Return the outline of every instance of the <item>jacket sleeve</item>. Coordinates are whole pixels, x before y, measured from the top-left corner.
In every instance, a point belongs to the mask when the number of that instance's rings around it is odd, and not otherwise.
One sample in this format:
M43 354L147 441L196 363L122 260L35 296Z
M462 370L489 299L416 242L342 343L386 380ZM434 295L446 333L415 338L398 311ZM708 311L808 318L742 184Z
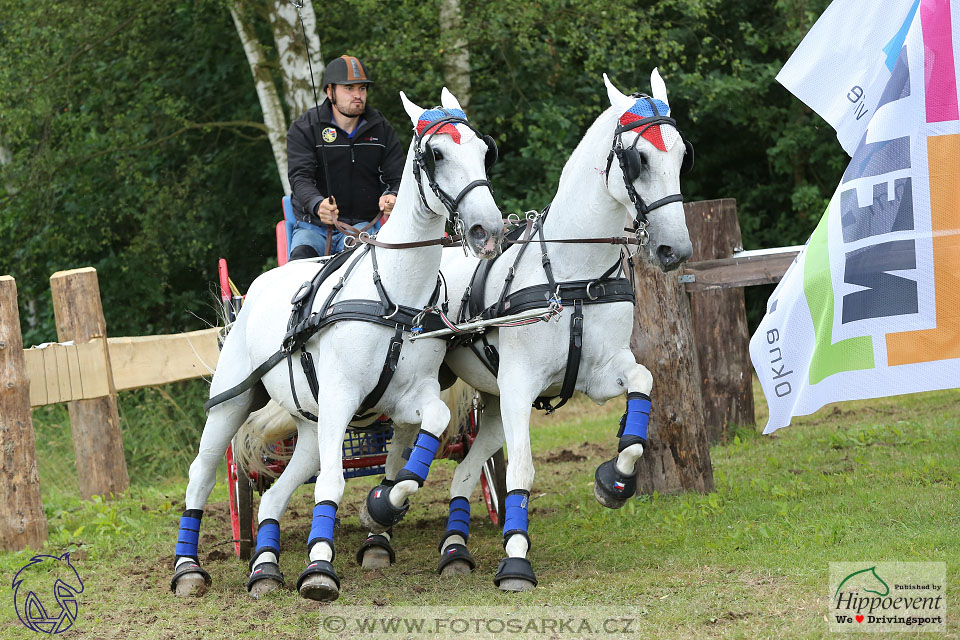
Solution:
M326 196L320 192L316 183L317 160L315 150L315 127L310 125L309 111L294 122L289 129L287 135L287 145L288 177L291 189L302 208L298 213L302 216L307 216L315 212L319 204Z
M383 195L391 194L396 195L399 191L405 160L404 154L397 135L390 122L384 119L384 139L385 149L381 167L382 178L386 185Z

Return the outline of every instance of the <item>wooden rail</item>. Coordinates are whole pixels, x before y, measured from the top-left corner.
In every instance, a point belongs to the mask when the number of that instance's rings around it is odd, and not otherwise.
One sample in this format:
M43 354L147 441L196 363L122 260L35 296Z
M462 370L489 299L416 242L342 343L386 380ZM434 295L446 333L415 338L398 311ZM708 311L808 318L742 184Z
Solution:
M688 292L752 286L779 282L799 253L801 246L795 246L763 250L735 252L731 257L694 262L686 265L680 278L680 282L684 283Z

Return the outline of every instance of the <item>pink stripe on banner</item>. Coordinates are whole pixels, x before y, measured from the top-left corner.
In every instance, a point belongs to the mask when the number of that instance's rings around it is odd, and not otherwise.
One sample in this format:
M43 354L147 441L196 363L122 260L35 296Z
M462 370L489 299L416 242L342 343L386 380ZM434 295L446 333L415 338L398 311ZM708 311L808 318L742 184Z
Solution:
M951 23L950 0L922 0L920 8L925 54L925 74L926 114L928 123L959 120L957 82L954 60Z

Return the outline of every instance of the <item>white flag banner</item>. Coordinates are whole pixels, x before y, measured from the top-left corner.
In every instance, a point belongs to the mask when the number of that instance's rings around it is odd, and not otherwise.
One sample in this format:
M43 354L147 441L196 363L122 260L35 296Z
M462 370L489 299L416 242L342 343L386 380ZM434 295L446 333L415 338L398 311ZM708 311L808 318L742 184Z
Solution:
M863 80L864 98L870 93L872 102L852 158L819 225L768 301L766 314L750 342L751 357L768 402L770 417L764 433L789 425L792 416L808 414L831 402L960 387L960 123L957 73L960 68L960 0L915 0L911 3L883 2L884 12L868 10L874 4L835 0L810 34L819 43L812 53L826 69L793 60L809 48L805 39L790 61L790 80L801 92L816 84L818 96L846 95L852 74L883 68L887 79L882 86ZM825 34L847 33L875 35L841 60L823 40ZM799 97L819 111L818 98L800 92ZM829 17L830 30L818 33L817 29ZM899 43L890 66L891 43ZM836 126L849 126L849 113ZM825 100L828 109L838 100ZM896 21L887 12L902 15Z
M890 79L908 30L915 16L920 0L891 0L875 1L853 0L834 0L814 26L777 76L777 80L836 129L841 146L852 156L876 110L881 94Z

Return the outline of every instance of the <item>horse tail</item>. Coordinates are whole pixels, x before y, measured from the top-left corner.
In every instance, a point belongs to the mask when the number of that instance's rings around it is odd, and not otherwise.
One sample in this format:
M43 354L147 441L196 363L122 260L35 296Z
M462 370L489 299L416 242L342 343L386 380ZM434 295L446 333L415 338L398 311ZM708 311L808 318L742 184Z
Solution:
M292 455L293 448L283 446L282 441L297 433L297 424L292 415L271 399L262 409L250 414L234 438L234 457L238 466L249 471L253 471L275 479L279 474L268 466L269 462L287 462Z

